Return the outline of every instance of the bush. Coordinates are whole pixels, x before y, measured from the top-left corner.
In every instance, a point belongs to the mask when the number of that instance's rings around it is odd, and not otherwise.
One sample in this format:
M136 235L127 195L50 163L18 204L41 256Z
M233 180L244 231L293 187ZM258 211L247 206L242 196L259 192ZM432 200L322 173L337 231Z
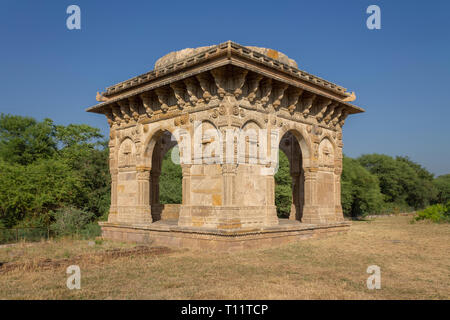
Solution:
M341 181L341 201L344 214L352 217L363 216L369 213L375 213L380 211L383 204L383 196L380 191L379 181L376 176L372 174L360 164L357 160L343 156L343 169Z
M50 230L57 236L63 236L76 234L81 236L84 231L86 235L93 230L93 227L87 227L95 216L93 213L87 212L71 207L68 207L57 210L53 215L55 222L50 225ZM88 230L83 231L86 227Z
M159 179L159 189L160 191L159 200L161 204L182 204L182 170L180 164L177 164L172 161L171 156L173 151L177 152L178 147L174 147L167 151L163 158L161 169L162 174Z
M418 209L423 208L430 204L438 192L433 184L433 175L424 168L405 157L398 157L394 158L388 155L376 154L368 154L362 156L357 159L369 172L378 178L381 191L385 198L386 202L402 204Z
M100 130L83 124L77 125L71 124L67 126L55 125L49 118L39 122L33 118L0 114L0 219L5 227L11 228L23 222L27 225L35 226L35 224L47 226L52 222L51 212L62 207L72 206L94 213L98 217L107 215L110 201L110 175L108 167L109 150L107 142L103 140Z
M290 173L289 161L287 157L283 151L279 150L279 155L278 170L274 176L275 182L275 202L277 210L277 214L279 218L289 218L290 213L291 209L292 199L292 179Z
M96 222L92 222L88 224L81 230L80 235L83 239L92 239L96 237L101 236L101 229L100 225Z
M436 201L438 203L445 203L450 202L450 174L445 174L447 175L442 175L436 178L433 182L433 183L437 190L437 194Z
M445 205L441 204L437 204L430 206L425 209L416 213L415 221L426 220L430 220L433 222L439 223L446 222L450 222L450 202L449 202Z

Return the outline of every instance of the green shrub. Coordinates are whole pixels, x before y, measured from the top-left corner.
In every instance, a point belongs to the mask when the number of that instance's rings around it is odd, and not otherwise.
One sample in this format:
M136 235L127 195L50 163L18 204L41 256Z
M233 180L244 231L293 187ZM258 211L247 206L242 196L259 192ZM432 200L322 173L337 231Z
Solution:
M161 175L159 179L159 188L160 192L159 196L159 200L161 204L182 204L182 170L180 165L173 162L171 158L172 152L178 152L178 147L176 146L167 151L163 158L161 169Z
M96 237L101 236L101 228L97 222L92 222L88 224L80 231L80 236L84 239L92 239Z
M444 222L450 222L450 202L449 202L445 205L441 204L437 204L430 206L423 210L418 212L417 213L415 217L415 221L426 220L430 220L433 222L439 223Z
M357 160L344 156L343 161L343 170L341 180L341 199L343 211L346 216L357 217L380 212L383 203L383 196L381 193L378 178L361 165Z
M50 230L57 236L76 235L82 235L84 230L87 226L91 222L95 215L93 213L87 212L71 207L66 207L56 211L53 215L55 222L50 225ZM86 235L93 230L93 227L88 227L88 231L84 231Z
M438 203L445 203L450 202L450 174L445 174L447 175L442 175L436 178L433 182L438 192L437 195L436 199Z
M277 210L277 214L279 218L289 218L290 213L291 209L292 199L292 179L290 173L289 161L286 155L283 151L279 150L279 156L278 169L274 177L275 181L275 202Z

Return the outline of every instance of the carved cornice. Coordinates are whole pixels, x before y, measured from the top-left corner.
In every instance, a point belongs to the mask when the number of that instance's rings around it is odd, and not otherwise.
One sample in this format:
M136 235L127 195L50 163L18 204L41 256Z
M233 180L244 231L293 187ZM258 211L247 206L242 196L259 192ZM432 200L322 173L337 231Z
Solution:
M318 125L335 130L339 130L345 122L345 118L352 112L346 104L338 100L318 95L309 91L288 84L241 68L230 66L223 66L186 79L172 82L165 86L160 87L117 101L110 101L102 109L108 120L110 126L116 125L122 128L132 125L137 122L145 123L177 117L182 113L188 113L211 110L209 117L215 119L222 115L218 106L230 104L230 112L226 115L244 117L244 110L253 110L257 112L272 113L279 117L294 121Z
M238 44L231 41L228 41L212 47L209 49L181 60L130 79L119 83L106 89L106 92L102 93L103 96L107 97L151 81L156 78L190 67L221 56L235 57L244 57L253 61L292 75L316 85L346 96L346 89L340 86L296 68L288 65L244 46Z

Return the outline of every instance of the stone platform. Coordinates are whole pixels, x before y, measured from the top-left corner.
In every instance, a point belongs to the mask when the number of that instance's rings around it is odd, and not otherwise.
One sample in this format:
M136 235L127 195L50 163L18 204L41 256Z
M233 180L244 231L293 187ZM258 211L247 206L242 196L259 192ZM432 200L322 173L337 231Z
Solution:
M104 239L116 240L128 242L146 243L177 248L187 248L195 250L200 250L204 249L222 251L231 251L255 248L265 248L306 239L321 237L339 233L343 233L349 230L351 223L346 221L342 222L326 224L305 224L295 220L279 219L279 225L277 226L260 229L251 229L235 231L231 230L229 231L189 227L179 227L176 220L162 220L154 223L142 225L104 222L100 223L102 230L102 235Z

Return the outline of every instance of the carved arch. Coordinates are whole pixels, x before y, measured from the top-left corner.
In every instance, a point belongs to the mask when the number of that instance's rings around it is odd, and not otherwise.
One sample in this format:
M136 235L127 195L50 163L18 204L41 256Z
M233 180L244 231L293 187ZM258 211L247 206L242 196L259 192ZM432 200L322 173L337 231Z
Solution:
M280 129L278 144L279 144L284 135L288 132L291 132L296 138L300 146L302 157L303 168L310 167L311 163L311 156L313 152L311 144L308 133L302 128L296 125L292 124L287 124Z
M169 132L176 140L177 144L180 144L173 130L168 126L159 126L151 130L144 142L143 146L144 146L141 166L151 169L152 165L153 152L156 144L165 132Z
M223 156L221 148L222 148L222 138L221 133L214 122L208 119L204 119L193 129L194 137L192 142L193 144L194 162L199 160L213 163L220 161L219 157Z
M247 124L251 123L255 123L258 127L259 129L263 129L264 127L263 122L258 119L254 118L249 118L247 119L246 119L241 127L241 129L244 129Z
M238 149L239 163L257 163L257 159L259 158L261 151L259 148L261 147L260 140L261 142L261 134L260 130L262 129L261 125L254 119L252 119L247 121L242 125L239 134Z
M118 166L119 168L136 166L136 161L137 157L136 146L135 142L129 137L125 137L125 138L120 140L119 148L118 149L117 160Z
M336 158L337 154L336 153L336 146L332 138L327 135L325 135L320 141L318 150L319 152L319 164L320 166L329 167L334 167L334 165Z

